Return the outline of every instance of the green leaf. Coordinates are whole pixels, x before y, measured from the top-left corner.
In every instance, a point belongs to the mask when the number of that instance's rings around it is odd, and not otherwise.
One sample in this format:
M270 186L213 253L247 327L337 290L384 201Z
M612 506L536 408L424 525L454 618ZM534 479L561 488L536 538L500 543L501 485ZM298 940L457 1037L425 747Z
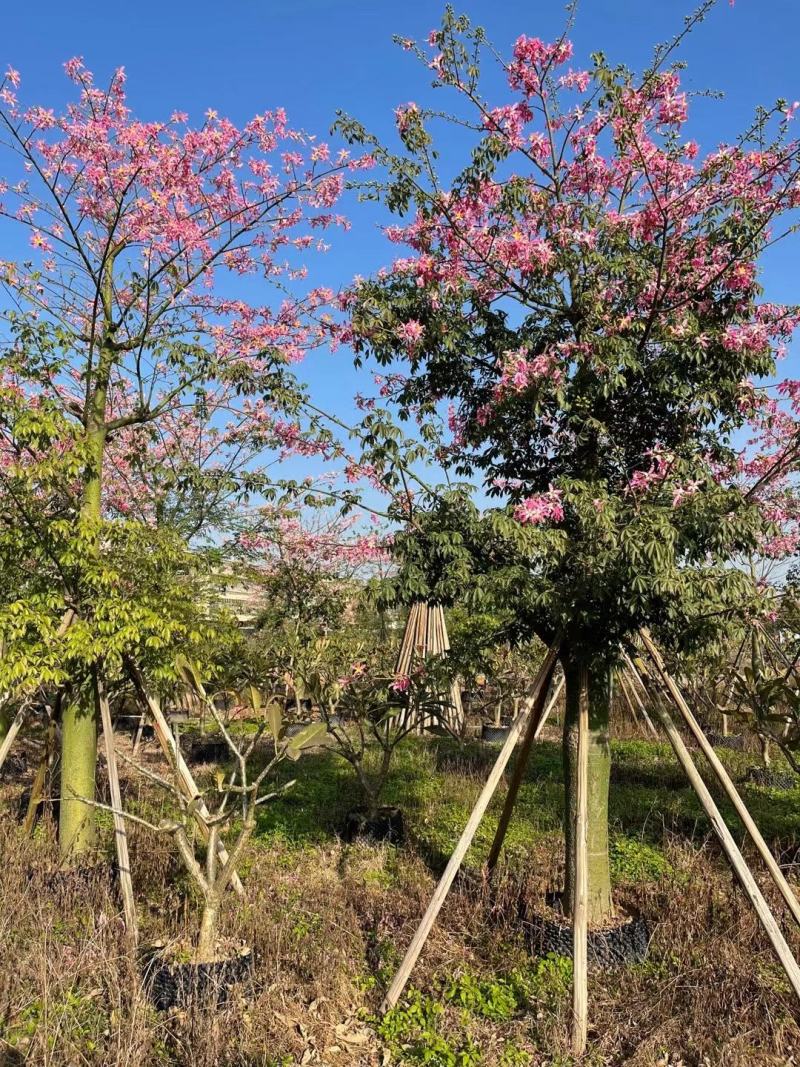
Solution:
M280 707L276 702L272 702L266 707L266 712L273 738L277 742L280 738L282 727L282 712Z
M304 749L320 742L323 737L327 735L327 727L325 723L313 723L306 727L288 741L285 750L287 757L293 760L297 760Z

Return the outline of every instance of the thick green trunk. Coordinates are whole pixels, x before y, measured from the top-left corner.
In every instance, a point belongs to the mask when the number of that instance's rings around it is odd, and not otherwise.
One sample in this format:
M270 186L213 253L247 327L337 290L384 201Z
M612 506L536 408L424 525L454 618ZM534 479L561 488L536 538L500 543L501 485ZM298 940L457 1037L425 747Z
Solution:
M566 702L563 737L563 754L565 793L564 823L566 842L566 865L564 907L566 915L571 913L575 883L575 854L574 831L576 808L577 749L579 706L583 694L588 701L588 794L587 817L588 917L590 927L598 925L612 913L612 904L608 844L608 798L611 760L609 738L610 672L604 667L596 669L573 658L565 662Z
M93 800L95 796L95 783L97 744L96 717L92 703L73 702L64 709L62 723L59 834L60 849L62 858L73 858L93 848L95 844L95 825L94 810L78 798L82 797Z
M75 859L95 846L95 809L75 798L95 799L95 782L97 751L97 728L94 701L87 687L85 698L77 700L64 709L62 724L60 787L59 841L62 860ZM104 350L105 357L98 368L98 381L92 398L86 436L91 451L84 486L81 518L89 524L99 524L102 514L102 472L106 439L105 412L111 355Z

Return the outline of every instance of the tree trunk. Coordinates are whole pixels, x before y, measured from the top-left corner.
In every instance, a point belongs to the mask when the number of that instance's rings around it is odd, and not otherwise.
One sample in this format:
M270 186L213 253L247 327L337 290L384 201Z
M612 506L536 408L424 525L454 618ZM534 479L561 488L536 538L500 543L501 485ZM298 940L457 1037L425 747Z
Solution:
M95 844L95 828L94 809L78 798L94 799L97 749L97 728L95 711L91 703L75 701L66 706L63 713L62 728L59 833L61 859L73 858L91 850Z
M576 884L574 833L576 810L577 754L579 711L582 692L586 693L588 704L588 795L587 811L588 921L590 927L600 925L613 911L611 892L608 841L608 801L610 770L609 720L610 694L610 671L605 667L596 667L574 657L564 660L566 692L563 740L563 754L565 795L564 826L566 842L566 861L564 911L566 915L571 915Z
M78 857L95 846L95 810L75 797L95 798L95 780L97 756L97 732L96 711L91 691L86 686L83 698L72 703L64 710L62 726L59 835L61 860ZM83 492L81 519L89 525L99 526L102 516L102 471L107 434L105 419L108 382L113 355L103 348L97 374L97 384L91 399L86 434L90 455Z
M217 932L220 901L216 898L207 899L203 911L197 945L196 961L200 963L213 961L216 953L217 941Z

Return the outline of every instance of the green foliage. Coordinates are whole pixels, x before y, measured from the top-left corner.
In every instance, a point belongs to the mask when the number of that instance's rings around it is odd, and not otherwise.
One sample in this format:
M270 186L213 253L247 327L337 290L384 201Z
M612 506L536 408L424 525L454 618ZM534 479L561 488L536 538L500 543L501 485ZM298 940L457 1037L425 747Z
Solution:
M443 991L444 998L451 1004L464 1009L467 1013L495 1021L505 1021L513 1017L519 1009L519 990L513 982L501 979L481 979L466 972L445 984Z
M440 1032L441 1017L444 1011L442 1004L433 997L424 995L418 990L412 989L402 1004L388 1011L376 1026L377 1033L400 1062L411 1064L423 1064L429 1067L475 1067L483 1061L480 1052L467 1035L455 1044Z
M611 839L610 850L611 871L615 881L640 882L656 881L671 871L670 864L660 850L638 839L621 835L616 835Z
M508 1022L532 1005L551 1012L571 989L572 965L570 960L549 955L524 969L516 969L506 976L479 977L468 972L440 981L429 996L413 988L402 1003L385 1014L376 1027L378 1034L401 1062L412 1064L429 1064L433 1067L469 1067L487 1062L470 1033L470 1020L481 1019L496 1023ZM507 1067L518 1067L531 1062L529 1054L507 1042L499 1062ZM447 1018L446 1007L458 1009L460 1025L454 1026Z
M12 1049L23 1051L42 1027L46 1027L47 1043L51 1050L55 1049L60 1032L67 1033L77 1052L84 1057L97 1052L109 1024L109 1019L97 997L73 986L60 992L56 991L46 1001L39 999L28 1004L10 1021L0 1021L0 1042L4 1042Z

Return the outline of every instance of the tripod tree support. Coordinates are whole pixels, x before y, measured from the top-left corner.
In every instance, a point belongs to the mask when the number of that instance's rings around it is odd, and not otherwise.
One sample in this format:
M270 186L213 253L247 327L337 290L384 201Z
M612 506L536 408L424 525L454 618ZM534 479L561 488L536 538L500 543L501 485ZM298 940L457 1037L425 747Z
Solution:
M782 895L796 923L800 926L800 906L784 874L751 816L728 773L687 704L678 687L667 671L663 659L650 634L645 629L641 634L644 645L672 699L694 737L745 827Z
M442 907L454 880L494 794L520 735L542 690L546 688L555 665L559 649L557 645L550 648L534 684L534 690L514 723L475 805L448 864L437 885L430 902L381 1006L381 1011L387 1011L395 1006L403 992L416 962Z
M564 677L560 679L546 707L544 705L553 673L542 687L530 714L526 731L514 769L492 846L487 861L487 871L491 874L499 859L502 847L513 812L520 786L526 770L533 744L538 739L544 726L564 687Z
M99 673L95 671L94 678L95 697L102 726L111 801L120 884L126 928L129 937L134 945L138 942L138 932L135 903L132 884L125 819L120 813L122 809L122 799L114 743L114 737L108 698L103 681Z
M148 708L154 720L154 730L168 761L175 771L180 785L188 799L197 801L193 808L194 817L203 836L207 841L210 836L209 820L210 814L191 773L176 743L175 738L163 713L159 701L146 690L143 679L137 667L131 661L127 661L126 665L137 692ZM230 883L240 897L245 893L238 874L234 872ZM217 853L223 865L227 862L228 854L222 842L217 838Z
M728 858L766 933L796 995L800 1000L800 969L770 909L697 768L687 747L666 708L657 703L656 712L679 761L697 795ZM646 649L652 641L648 634L642 634Z

